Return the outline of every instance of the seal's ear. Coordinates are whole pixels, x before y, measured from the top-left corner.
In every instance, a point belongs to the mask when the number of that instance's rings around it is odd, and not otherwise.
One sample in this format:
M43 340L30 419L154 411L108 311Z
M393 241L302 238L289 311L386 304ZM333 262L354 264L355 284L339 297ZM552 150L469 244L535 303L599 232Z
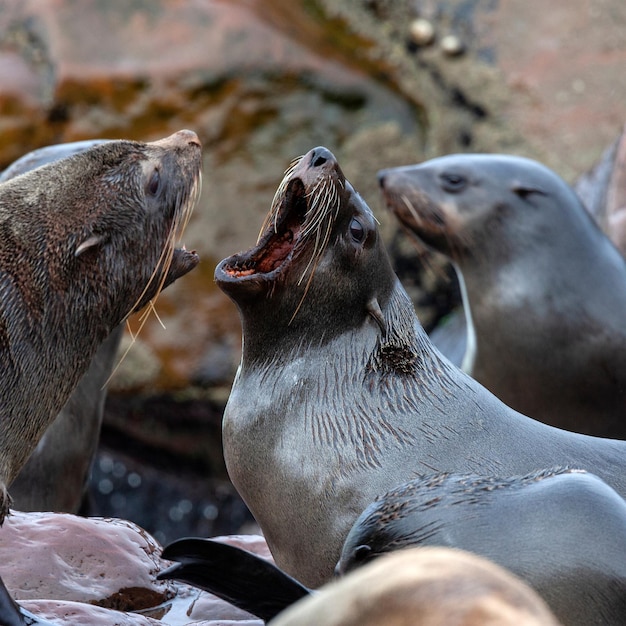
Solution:
M88 250L100 245L104 241L104 237L100 235L94 235L92 234L80 243L77 247L74 254L75 257L79 257Z
M374 320L380 328L383 336L386 336L387 332L387 328L382 311L378 302L376 298L374 297L367 303L366 308L368 313Z
M511 191L523 199L526 199L534 194L538 194L544 196L549 195L544 190L539 187L535 185L531 185L523 183L519 181L514 181L511 186Z

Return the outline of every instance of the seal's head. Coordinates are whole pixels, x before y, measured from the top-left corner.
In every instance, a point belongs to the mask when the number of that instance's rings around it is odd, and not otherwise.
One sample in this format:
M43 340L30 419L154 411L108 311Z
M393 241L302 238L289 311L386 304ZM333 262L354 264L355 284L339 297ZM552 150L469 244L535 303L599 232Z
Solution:
M250 250L227 258L218 265L215 274L217 284L235 301L241 312L245 338L244 351L254 350L252 343L274 344L278 334L295 344L305 339L312 343L326 342L338 334L362 324L368 315L381 324L380 309L397 281L388 260L371 210L346 179L333 154L325 148L319 146L296 160L287 171L276 193L271 210L263 226L256 246ZM367 274L367 282L358 278Z
M561 466L534 471L526 475L503 478L470 474L451 474L445 472L425 475L402 484L380 496L363 511L350 530L344 542L340 559L335 569L335 575L343 575L386 553L419 545L446 545L464 549L462 525L467 523L476 524L477 534L485 532L476 519L474 511L498 499L502 501L519 496L520 492L537 486L540 482L564 476L570 485L586 472ZM516 534L512 533L510 542L514 545ZM522 537L522 530L518 529L518 535Z
M387 205L409 232L434 249L447 255L454 261L460 261L469 256L507 258L516 246L531 253L543 242L560 234L563 221L562 212L577 208L583 229L589 220L576 196L566 183L548 168L533 160L509 155L483 154L458 154L433 159L420 164L383 170L377 175ZM529 247L527 241L536 242Z
M197 255L182 248L176 249L175 242L182 232L195 202L200 181L201 145L195 133L184 130L156 142L107 141L79 154L42 167L4 183L0 188L0 215L5 242L14 244L0 247L0 264L6 269L17 256L22 266L18 288L30 302L27 311L30 316L44 313L51 295L64 298L68 295L81 305L83 314L92 313L106 319L111 329L155 296L162 287L192 269L198 262ZM47 280L38 281L43 265L46 269Z

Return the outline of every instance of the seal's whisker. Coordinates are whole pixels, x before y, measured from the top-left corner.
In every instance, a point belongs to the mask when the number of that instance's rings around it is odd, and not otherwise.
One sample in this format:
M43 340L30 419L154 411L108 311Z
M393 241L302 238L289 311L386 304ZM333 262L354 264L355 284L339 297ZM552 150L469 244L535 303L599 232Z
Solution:
M150 288L155 277L159 275L159 282L154 299L155 302L163 288L167 275L168 271L173 259L175 248L175 240L181 237L190 218L196 203L199 196L198 189L199 186L198 177L194 180L191 190L182 197L177 197L175 202L174 215L166 240L156 265L143 290L129 311L126 316L130 315L143 299L145 295Z
M310 274L305 287L304 292L300 300L298 305L288 323L288 325L291 325L306 298L318 264L321 257L321 255L318 255L314 266Z
M130 351L135 342L138 335L143 325L141 325L137 333L133 333L130 323L129 319L126 319L126 329L131 339L131 340L108 377L102 386L103 390L107 386L114 376Z
M401 194L400 197L401 200L413 217L418 224L422 223L422 219L412 203L409 199L405 194Z
M312 264L313 266L304 294L296 310L300 308L308 291L313 275L321 257L329 242L333 224L335 223L338 214L339 204L339 195L335 186L328 181L324 181L324 190L314 198L313 203L309 212L315 216L308 226L315 223L315 230L316 236L311 257L297 283L299 286L304 279ZM309 234L313 228L306 228L299 241L305 243L305 234ZM323 236L321 236L323 220L327 220L326 228ZM332 209L335 205L335 209L334 216ZM318 206L322 209L318 211Z
M164 244L156 264L142 292L124 318L131 341L103 386L107 385L124 360L143 329L151 313L155 316L162 329L167 328L156 310L155 303L164 287L169 269L173 261L175 250L175 242L182 237L187 226L200 195L202 181L201 172L194 179L190 189L178 194L174 202L174 217L166 236ZM136 332L132 332L129 320L131 314L142 301L158 275L158 283L155 295L147 302L145 310L138 316L139 324Z
M262 224L257 239L257 244L258 244L263 234L269 227L269 225L273 223L275 233L278 233L278 219L280 211L280 207L285 195L287 187L290 181L290 177L293 172L303 157L299 156L292 160L290 164L285 171L282 179L273 197L270 210Z

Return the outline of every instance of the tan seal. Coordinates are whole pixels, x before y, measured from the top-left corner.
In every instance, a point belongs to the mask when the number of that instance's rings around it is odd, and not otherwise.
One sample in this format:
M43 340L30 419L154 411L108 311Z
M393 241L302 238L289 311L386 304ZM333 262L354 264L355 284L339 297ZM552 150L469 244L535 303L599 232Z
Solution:
M481 557L459 550L432 547L407 549L386 556L337 582L329 583L316 594L298 602L269 623L273 626L434 626L452 625L459 626L558 626L558 622L540 597L519 579L506 570Z

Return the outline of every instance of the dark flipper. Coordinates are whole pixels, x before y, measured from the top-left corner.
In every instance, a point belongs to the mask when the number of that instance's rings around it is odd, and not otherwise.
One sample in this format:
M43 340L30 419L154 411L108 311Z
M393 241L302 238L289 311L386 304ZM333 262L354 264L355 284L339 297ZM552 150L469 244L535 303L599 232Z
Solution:
M310 590L268 561L245 550L223 543L207 539L185 538L176 541L164 548L162 558L169 560L178 561L178 563L159 573L157 579L171 579L185 582L209 592L250 613L266 621L270 620L283 610L300 599L310 594Z

